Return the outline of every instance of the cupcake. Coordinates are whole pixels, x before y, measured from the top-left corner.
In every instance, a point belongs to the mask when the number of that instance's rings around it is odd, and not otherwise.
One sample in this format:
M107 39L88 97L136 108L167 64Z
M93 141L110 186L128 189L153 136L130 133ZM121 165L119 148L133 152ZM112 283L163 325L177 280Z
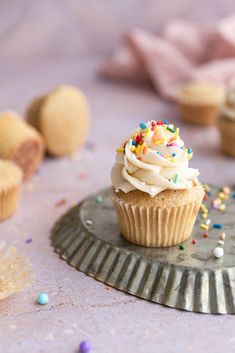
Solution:
M0 221L4 220L8 218L13 215L17 207L19 196L20 189L20 185L22 180L22 172L20 168L13 162L4 160L0 160Z
M218 122L218 126L220 133L221 139L221 143L222 151L227 155L233 157L235 157L235 81L233 81L228 88L225 102L221 110L221 114L219 119Z
M192 149L184 147L184 143L179 134L179 129L165 121L152 121L140 124L139 128L117 149L116 162L112 169L111 176L113 188L112 193L113 204L116 211L122 236L132 243L148 247L165 247L180 244L190 237L204 194L204 190L197 178L199 171L188 166L193 154Z
M23 176L25 180L29 178L36 170L39 166L41 162L44 155L44 143L42 138L40 134L33 128L26 123L15 114L11 112L5 112L0 114L0 159L9 159L13 161L21 168L23 172Z
M186 122L199 125L211 125L215 124L220 111L221 106L224 100L224 94L225 94L223 86L213 84L193 83L187 85L180 89L176 96L176 100L178 104L182 118Z
M76 151L79 147L83 145L87 138L90 127L90 116L88 103L84 94L76 88L71 86L59 86L46 94L33 100L28 108L26 115L26 118L29 124L36 128L42 135L45 141L48 154L58 157L70 154Z

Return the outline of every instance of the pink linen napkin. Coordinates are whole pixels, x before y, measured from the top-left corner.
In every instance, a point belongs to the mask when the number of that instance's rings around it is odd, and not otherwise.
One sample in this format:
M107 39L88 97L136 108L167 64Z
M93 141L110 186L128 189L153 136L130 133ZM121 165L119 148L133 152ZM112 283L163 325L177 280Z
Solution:
M102 75L142 82L151 81L154 87L159 94L167 98L174 98L175 87L188 81L208 82L226 84L235 74L235 14L233 16L223 19L213 25L200 26L185 21L175 20L166 25L158 36L139 29L134 29L124 35L122 46L117 49L111 58L105 62L100 71Z

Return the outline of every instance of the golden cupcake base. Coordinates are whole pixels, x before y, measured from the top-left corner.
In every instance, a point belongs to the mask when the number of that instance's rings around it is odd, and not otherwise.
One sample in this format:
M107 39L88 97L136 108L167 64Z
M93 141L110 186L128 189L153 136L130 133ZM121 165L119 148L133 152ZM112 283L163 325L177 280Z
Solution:
M20 168L13 162L4 160L0 160L0 222L12 216L16 211L19 199L20 191L20 186L22 179L22 172Z
M231 157L235 157L235 121L223 118L220 118L218 122L218 126L220 134L221 140L221 147L224 154Z
M44 155L44 143L41 137L37 131L33 128L27 124L17 116L12 113L7 112L0 114L0 158L12 160L14 162L23 170L24 178L25 180L29 178L35 171L39 166Z

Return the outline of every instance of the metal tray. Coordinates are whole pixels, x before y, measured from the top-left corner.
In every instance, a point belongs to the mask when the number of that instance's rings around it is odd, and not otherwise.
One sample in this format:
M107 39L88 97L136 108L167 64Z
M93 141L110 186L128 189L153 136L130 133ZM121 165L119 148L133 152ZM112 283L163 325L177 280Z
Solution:
M67 212L54 226L52 232L52 243L57 253L73 267L106 284L144 299L171 307L195 312L229 314L235 314L235 200L231 199L226 202L227 207L225 212L212 209L208 202L209 218L212 220L208 238L203 238L203 232L198 225L203 221L199 215L193 230L192 237L198 240L196 244L192 244L192 238L184 242L184 250L180 250L178 246L167 248L146 248L134 245L124 240L120 235L116 216L109 193L109 188L91 196ZM220 223L224 225L223 230L226 234L223 258L215 259L213 255L213 250L216 246L222 230L213 228L213 223ZM212 194L216 194L219 190L213 187Z

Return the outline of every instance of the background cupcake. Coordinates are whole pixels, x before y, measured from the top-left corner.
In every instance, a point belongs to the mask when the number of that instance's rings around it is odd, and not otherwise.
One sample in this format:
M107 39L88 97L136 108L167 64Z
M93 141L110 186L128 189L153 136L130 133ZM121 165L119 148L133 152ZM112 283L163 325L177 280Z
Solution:
M219 129L221 138L221 145L223 152L229 156L235 157L235 81L233 81L229 86L227 90L226 98L224 106L222 107L220 119L219 118L218 125Z
M211 125L215 124L220 111L221 106L224 100L224 90L223 86L213 84L197 83L193 83L185 86L178 92L176 98L183 120L190 123L194 124L203 125Z
M192 150L185 147L183 142L179 135L179 130L165 120L160 122L153 121L141 124L134 134L121 146L117 150L116 162L111 173L112 183L114 188L112 197L119 221L122 235L129 241L140 245L152 247L164 247L178 244L184 241L190 236L204 193L202 186L198 182L197 178L199 171L188 167L188 162L192 155Z

